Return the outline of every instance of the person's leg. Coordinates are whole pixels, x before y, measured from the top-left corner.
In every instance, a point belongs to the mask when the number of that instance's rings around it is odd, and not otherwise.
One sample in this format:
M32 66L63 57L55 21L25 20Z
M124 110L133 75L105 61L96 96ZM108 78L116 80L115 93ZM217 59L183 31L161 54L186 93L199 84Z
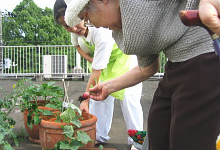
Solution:
M148 134L147 134L149 142L149 148L152 150L170 150L169 147L169 136L170 128L171 112L170 107L171 109L171 98L172 92L169 86L166 75L166 70L163 79L159 82L158 87L154 95L154 96L149 113L148 118L147 130ZM166 65L166 67L169 66L169 61Z
M175 92L172 99L172 107L171 111L174 111L174 115L172 114L171 122L170 143L170 149L173 150L179 149L180 146L182 149L193 150L197 149L202 150L215 150L215 144L217 136L220 132L220 80L220 62L217 56L213 53L208 53L196 57L190 60L182 66L181 65L181 70L177 70L175 74L177 75L184 70L184 74L181 82L177 81L173 82L173 87L175 87Z
M207 54L203 54L185 62L179 63L171 63L166 69L166 73L165 78L166 84L160 84L159 88L156 93L150 111L148 121L148 132L150 144L150 150L187 150L215 150L215 143L220 131L220 89L220 63L217 56L213 53L209 53ZM167 105L161 102L166 100L171 100L170 103L167 101ZM167 97L167 93L172 95L171 98Z
M102 101L97 101L90 99L89 104L89 112L97 117L96 130L96 140L102 143L103 143L109 140L111 138L108 135L109 132L111 127L113 115L114 105L114 100L115 98L111 96L108 96L106 100Z
M121 105L122 112L124 117L127 128L127 130L130 129L143 130L143 113L141 103L140 104L142 89L142 83L140 83L132 87L128 88L125 89L125 92L123 100L124 101L120 101ZM133 142L133 141L129 136L128 138L128 143L130 146Z

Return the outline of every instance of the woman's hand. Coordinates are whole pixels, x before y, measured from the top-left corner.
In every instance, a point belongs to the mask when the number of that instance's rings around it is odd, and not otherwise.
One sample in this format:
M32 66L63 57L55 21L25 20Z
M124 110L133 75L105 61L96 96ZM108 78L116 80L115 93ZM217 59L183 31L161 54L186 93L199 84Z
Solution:
M220 0L200 0L199 10L199 14L200 18L203 23L204 24L211 30L220 36L220 17L219 19L220 15Z
M85 112L88 113L89 113L89 99L82 101L79 108L80 108L80 110Z
M146 80L152 76L159 70L160 66L159 62L159 58L157 58L151 65L145 68L141 68L138 66L135 67L130 70L126 73L116 78L110 80L106 82L102 82L98 84L92 88L89 88L90 94L90 98L94 100L103 100L107 98L111 93L127 88L135 85Z
M91 100L92 99L100 101L98 100L104 100L111 94L113 90L111 88L108 84L108 83L110 84L111 82L102 82L96 85L92 88L89 89L91 93L90 96Z

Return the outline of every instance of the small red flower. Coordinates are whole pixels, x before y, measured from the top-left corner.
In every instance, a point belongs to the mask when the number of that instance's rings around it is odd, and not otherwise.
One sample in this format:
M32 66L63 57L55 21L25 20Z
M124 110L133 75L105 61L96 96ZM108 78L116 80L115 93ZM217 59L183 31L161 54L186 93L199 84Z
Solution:
M137 135L137 139L141 139L142 138L141 135Z
M137 133L137 131L138 130L130 129L127 131L129 136L135 136L135 133Z

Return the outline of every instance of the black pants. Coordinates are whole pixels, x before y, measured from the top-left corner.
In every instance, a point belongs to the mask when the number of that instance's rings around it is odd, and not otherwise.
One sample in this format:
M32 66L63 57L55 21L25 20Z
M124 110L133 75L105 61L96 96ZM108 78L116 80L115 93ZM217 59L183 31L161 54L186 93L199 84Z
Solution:
M213 53L206 53L184 62L178 63L173 63L169 61L167 63L164 77L160 83L155 93L148 119L148 133L150 146L150 150L215 150L216 141L217 137L220 133L220 62L217 56Z

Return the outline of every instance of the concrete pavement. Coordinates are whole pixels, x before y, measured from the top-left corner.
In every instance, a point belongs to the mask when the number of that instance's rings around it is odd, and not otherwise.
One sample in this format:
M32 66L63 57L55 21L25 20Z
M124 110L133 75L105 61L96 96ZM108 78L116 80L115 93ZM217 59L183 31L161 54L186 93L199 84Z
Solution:
M118 150L128 150L131 148L130 147L127 143L127 132L125 123L120 106L119 100L115 100L114 116L111 129L109 135L111 139L107 142L108 143L103 144L104 148L114 148ZM15 131L20 135L23 140L19 142L19 147L14 146L12 147L16 150L41 150L41 148L39 144L35 144L31 143L28 139L28 136L24 127L23 122L23 117L22 113L18 111L20 109L18 108L14 108L16 109L12 111L10 115L11 116L16 120ZM144 82L143 83L143 90L142 94L141 103L143 108L144 116L144 130L148 129L147 128L147 119L148 113L152 100L153 95L158 84L159 80L153 80L151 79ZM77 99L85 90L87 82L83 81L69 81L69 89L68 91L69 97L75 100L74 102L78 107L79 105L79 101L78 103ZM6 91L6 93L10 93L12 90L12 86L18 81L16 80L0 80L0 86L4 88ZM59 85L61 86L63 85L62 81L56 81L55 85ZM47 81L37 82L33 81L36 83L44 83L49 81Z

